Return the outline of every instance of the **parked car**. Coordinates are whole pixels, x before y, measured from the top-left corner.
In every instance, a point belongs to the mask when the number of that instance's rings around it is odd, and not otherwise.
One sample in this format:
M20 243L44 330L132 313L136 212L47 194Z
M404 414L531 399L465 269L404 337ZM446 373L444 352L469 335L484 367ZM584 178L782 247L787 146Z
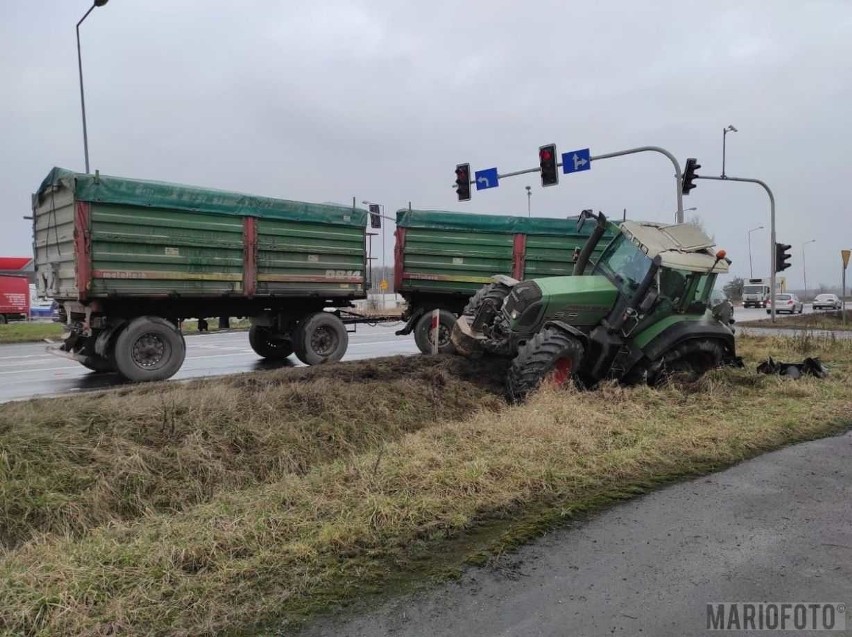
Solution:
M786 312L792 314L799 313L800 315L803 311L803 304L795 294L787 293L782 294L776 294L775 299L775 303L776 313ZM771 308L767 308L767 313L771 313Z
M814 310L824 309L833 310L838 310L842 308L842 303L838 296L834 294L818 294L813 301L812 306Z

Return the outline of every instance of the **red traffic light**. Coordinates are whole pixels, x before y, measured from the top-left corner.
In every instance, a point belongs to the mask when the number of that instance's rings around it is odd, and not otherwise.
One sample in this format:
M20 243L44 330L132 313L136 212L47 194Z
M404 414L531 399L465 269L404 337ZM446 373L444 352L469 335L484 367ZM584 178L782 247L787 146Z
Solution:
M539 148L540 167L542 186L549 186L558 184L557 156L555 144L547 144Z

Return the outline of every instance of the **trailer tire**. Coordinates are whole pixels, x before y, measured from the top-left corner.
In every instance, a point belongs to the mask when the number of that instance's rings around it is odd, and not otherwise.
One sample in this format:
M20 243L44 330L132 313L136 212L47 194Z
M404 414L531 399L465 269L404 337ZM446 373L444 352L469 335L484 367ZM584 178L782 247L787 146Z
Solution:
M547 379L551 380L553 384L561 387L575 382L585 353L585 348L581 340L558 328L548 327L535 334L532 338L519 348L518 354L512 362L507 375L507 388L508 398L514 402L521 402Z
M291 339L284 335L273 332L269 328L253 325L249 331L249 343L254 352L263 358L270 360L282 360L293 354L294 348Z
M308 365L315 365L330 362L340 361L346 353L348 346L348 333L344 324L336 315L321 311L308 316L296 328L293 339L293 345L296 356L302 362Z
M123 377L134 382L143 382L165 380L174 375L180 368L185 359L186 347L183 336L173 324L162 318L153 316L144 316L132 320L118 335L114 350L116 369Z
M82 360L79 361L84 367L95 373L107 373L116 371L115 362L107 358L93 354L87 356Z
M456 322L456 316L448 310L439 309L438 348L439 354L454 354L456 351L451 339L452 331ZM424 354L432 354L432 338L431 331L432 311L429 310L419 319L414 331L415 342L419 350Z

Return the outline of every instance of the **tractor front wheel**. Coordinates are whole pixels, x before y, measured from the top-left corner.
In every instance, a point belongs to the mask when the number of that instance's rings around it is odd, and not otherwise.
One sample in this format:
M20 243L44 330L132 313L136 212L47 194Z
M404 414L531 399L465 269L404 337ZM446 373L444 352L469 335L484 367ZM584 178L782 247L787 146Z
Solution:
M543 383L563 387L575 382L585 351L582 340L557 328L545 328L520 348L509 369L507 380L508 397L514 402L521 402L533 391Z

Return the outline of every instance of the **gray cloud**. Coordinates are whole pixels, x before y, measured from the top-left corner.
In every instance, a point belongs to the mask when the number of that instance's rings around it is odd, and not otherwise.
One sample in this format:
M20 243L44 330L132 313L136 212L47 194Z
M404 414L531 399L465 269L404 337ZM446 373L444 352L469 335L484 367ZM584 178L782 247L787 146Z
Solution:
M322 3L251 0L237 3L214 0L113 0L89 16L82 29L92 165L105 173L175 181L313 201L380 200L390 209L407 205L477 212L526 213L525 184L533 185L533 214L556 217L588 207L655 220L674 219L675 201L671 167L663 157L639 156L596 162L589 173L563 177L559 188L541 189L534 178L506 179L499 189L475 194L472 202L459 205L450 186L454 164L461 161L505 171L534 166L537 146L554 140L562 150L588 146L597 154L645 144L663 145L681 158L698 157L707 175L720 173L721 127L733 122L741 131L728 137L728 173L765 179L777 193L779 239L795 245L794 267L785 273L793 285L801 285L801 241L817 239L808 249L809 282L834 284L839 278L839 248L852 245L852 225L844 186L852 180L847 154L852 142L848 113L852 95L852 6L845 0L639 3L626 0L580 3L331 1ZM4 89L0 109L2 228L0 254L29 253L28 197L52 165L83 169L74 25L89 5L82 1L7 3L7 18L0 25L0 82ZM745 185L702 182L687 199L735 262L734 273L747 274L746 230L768 222L768 202L760 189ZM755 275L768 271L769 233L754 233Z

